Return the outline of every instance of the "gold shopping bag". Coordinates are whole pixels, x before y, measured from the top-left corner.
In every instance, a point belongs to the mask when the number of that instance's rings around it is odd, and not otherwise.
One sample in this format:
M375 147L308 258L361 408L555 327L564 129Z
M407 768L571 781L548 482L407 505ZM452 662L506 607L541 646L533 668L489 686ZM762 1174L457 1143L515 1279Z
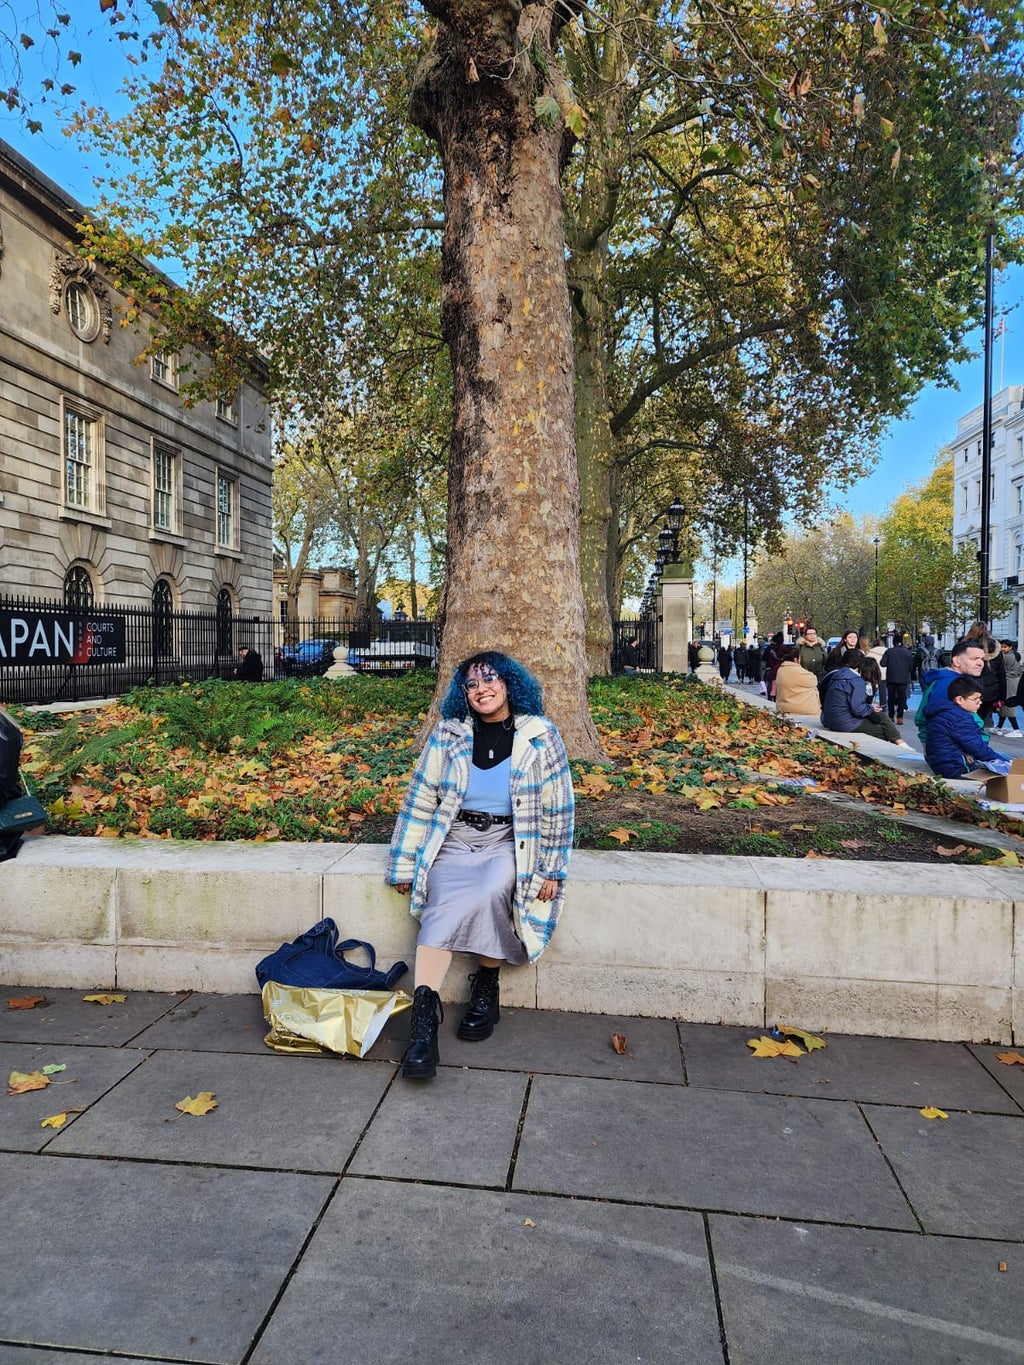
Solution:
M401 990L341 990L294 987L268 981L262 989L263 1012L270 1029L264 1040L267 1046L278 1052L314 1054L329 1052L363 1057L375 1043L388 1019L395 1014L411 1008L412 996Z

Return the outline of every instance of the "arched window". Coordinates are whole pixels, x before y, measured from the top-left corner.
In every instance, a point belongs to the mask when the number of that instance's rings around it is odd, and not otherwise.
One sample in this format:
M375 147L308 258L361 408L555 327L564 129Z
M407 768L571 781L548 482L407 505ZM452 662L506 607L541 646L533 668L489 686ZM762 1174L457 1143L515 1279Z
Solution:
M173 623L173 594L171 585L167 579L161 578L155 582L152 593L154 654L158 657L167 658L172 654Z
M224 655L233 656L232 637L232 626L233 604L231 594L228 588L223 587L218 591L216 606L217 637L216 648L218 656Z
M73 565L65 574L63 586L63 597L65 606L74 609L90 609L94 604L94 588L91 576L87 568L81 565Z

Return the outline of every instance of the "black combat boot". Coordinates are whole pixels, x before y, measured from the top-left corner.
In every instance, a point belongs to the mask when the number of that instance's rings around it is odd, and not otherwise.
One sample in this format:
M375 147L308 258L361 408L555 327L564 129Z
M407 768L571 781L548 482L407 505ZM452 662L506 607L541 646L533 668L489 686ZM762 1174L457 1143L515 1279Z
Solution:
M469 1005L457 1031L457 1035L461 1040L480 1041L489 1037L500 1018L499 1001L499 968L488 967L481 964L476 973L470 975L471 991Z
M418 986L414 992L409 1046L403 1060L402 1074L404 1078L428 1079L434 1077L439 1059L438 1038L438 1027L443 1018L443 1009L438 993L427 986Z

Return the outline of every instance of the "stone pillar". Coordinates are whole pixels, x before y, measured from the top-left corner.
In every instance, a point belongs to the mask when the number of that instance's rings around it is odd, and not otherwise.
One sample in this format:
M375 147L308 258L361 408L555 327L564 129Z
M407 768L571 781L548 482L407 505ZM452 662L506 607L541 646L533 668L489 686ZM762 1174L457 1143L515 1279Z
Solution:
M665 564L656 608L659 621L657 666L660 671L684 673L688 671L688 646L692 637L692 596L693 580L688 564Z

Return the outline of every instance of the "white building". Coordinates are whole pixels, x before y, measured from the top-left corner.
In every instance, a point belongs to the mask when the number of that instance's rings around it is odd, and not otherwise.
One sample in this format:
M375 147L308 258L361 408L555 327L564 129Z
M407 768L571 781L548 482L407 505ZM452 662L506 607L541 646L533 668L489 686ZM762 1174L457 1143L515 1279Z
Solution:
M990 582L1000 584L1015 595L1014 609L1006 616L993 622L994 635L1024 642L1024 386L1009 386L993 397L991 468L988 492L990 508ZM958 421L956 439L944 448L953 458L954 482L953 544L958 548L966 544L980 548L982 505L982 444L983 408L981 404Z

